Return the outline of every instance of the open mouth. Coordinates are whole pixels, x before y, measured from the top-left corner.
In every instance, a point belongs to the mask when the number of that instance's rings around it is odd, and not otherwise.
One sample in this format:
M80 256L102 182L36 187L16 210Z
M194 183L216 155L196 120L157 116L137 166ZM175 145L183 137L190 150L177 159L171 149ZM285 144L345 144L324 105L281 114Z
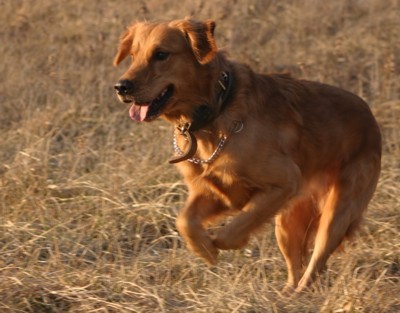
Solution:
M151 102L139 103L134 102L129 111L130 116L132 120L137 121L149 121L158 117L161 113L161 111L171 97L173 93L173 86L169 85L153 100Z

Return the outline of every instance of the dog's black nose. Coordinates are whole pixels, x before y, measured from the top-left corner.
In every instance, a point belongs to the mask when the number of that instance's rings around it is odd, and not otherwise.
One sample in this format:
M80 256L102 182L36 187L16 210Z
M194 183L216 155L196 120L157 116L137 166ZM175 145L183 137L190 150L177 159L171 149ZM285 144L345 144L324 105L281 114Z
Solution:
M134 86L132 81L130 80L119 80L114 86L115 89L119 95L124 95L131 94Z

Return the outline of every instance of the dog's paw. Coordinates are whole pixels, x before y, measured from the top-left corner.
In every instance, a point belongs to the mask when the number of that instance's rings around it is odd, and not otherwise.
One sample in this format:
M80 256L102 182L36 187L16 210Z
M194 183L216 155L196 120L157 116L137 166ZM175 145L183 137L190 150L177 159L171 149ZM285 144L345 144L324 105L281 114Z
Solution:
M218 257L219 251L215 245L214 245L213 241L210 237L206 236L205 236L201 242L188 242L187 245L188 249L201 258L208 264L211 265L216 265L218 261Z
M216 265L218 262L219 249L215 248L211 250L206 251L208 252L207 257L204 257L205 260L207 264L212 265Z
M218 256L219 252L217 248L214 246L208 246L206 247L202 247L202 249L198 249L194 251L195 254L200 257L209 265L216 265L218 262Z
M287 297L293 295L295 292L296 287L294 286L292 285L294 284L287 283L284 288L280 291L280 295L284 297Z
M212 237L213 243L216 248L223 250L235 250L239 249L243 247L248 243L249 237L247 236L231 236L224 231L220 231L220 232Z

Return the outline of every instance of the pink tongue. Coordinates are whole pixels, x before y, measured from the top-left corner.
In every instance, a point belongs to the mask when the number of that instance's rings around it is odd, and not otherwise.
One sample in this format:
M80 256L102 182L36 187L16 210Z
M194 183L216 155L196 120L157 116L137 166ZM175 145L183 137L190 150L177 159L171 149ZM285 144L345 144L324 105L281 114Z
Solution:
M149 105L147 104L137 105L139 104L133 104L130 109L129 112L129 114L132 120L141 122L145 120L149 107Z

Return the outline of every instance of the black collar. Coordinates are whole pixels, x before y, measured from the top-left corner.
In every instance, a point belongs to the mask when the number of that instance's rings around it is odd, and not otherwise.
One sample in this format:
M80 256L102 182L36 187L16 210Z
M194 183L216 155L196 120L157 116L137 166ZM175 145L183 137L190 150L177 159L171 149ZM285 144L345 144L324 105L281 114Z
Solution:
M222 113L226 107L228 102L231 95L232 88L233 84L233 76L231 73L223 71L221 74L217 82L215 103L213 105L205 104L201 105L194 110L192 117L192 121L188 127L188 130L193 132L201 129L208 125ZM181 125L177 126L181 128Z
M192 117L192 121L177 125L177 130L188 140L189 148L181 156L177 156L168 161L171 163L177 163L193 157L197 150L197 141L193 133L194 132L205 127L217 118L226 108L231 96L233 87L233 77L232 73L223 70L217 82L217 91L214 105L205 104L201 105L194 110Z

